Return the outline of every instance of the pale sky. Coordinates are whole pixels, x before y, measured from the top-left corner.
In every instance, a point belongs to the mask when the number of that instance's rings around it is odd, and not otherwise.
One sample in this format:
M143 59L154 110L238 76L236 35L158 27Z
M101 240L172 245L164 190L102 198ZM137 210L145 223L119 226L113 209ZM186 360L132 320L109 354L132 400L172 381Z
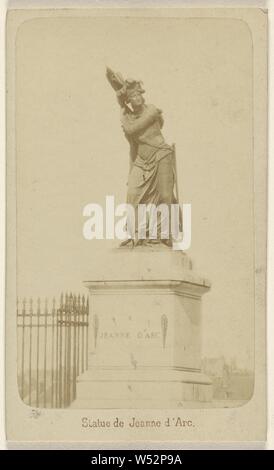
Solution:
M212 280L212 289L203 299L203 355L236 357L240 366L253 367L253 243L252 110L252 41L247 25L239 20L219 19L166 19L94 18L45 18L26 22L20 27L17 37L17 134L18 282L18 296L57 296L62 290L83 291L82 282L93 267L94 256L114 246L112 241L87 241L82 237L83 207L90 202L103 203L106 195L113 194L119 203L125 201L128 169L128 145L121 130L118 105L114 93L105 77L105 68L107 64L125 76L143 80L146 100L162 109L165 121L163 132L168 143L176 142L180 202L192 203L192 245L188 253L193 260L196 272Z

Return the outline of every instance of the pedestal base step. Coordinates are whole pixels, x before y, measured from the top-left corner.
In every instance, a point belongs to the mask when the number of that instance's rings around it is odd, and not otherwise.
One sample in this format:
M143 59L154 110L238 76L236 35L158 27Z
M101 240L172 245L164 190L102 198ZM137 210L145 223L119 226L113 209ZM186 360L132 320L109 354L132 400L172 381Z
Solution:
M184 402L208 402L212 400L212 385L210 379L200 372L192 372L172 370L150 371L152 370L89 370L78 378L76 393L77 398L71 407L76 408L150 408L175 407L182 406Z

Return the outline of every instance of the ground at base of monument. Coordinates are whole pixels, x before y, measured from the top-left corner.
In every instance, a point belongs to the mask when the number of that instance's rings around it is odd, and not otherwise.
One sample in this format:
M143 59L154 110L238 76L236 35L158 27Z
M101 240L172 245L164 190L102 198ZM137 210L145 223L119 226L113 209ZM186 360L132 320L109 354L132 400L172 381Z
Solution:
M75 409L81 409L85 410L90 409L136 409L199 409L226 408L237 408L245 405L249 400L214 400L210 402L184 401L186 402L181 401L177 403L165 402L161 402L157 403L157 401L150 400L135 402L131 402L125 403L124 401L118 402L114 405L113 402L108 404L105 400L92 401L90 400L76 400L71 404L70 408Z

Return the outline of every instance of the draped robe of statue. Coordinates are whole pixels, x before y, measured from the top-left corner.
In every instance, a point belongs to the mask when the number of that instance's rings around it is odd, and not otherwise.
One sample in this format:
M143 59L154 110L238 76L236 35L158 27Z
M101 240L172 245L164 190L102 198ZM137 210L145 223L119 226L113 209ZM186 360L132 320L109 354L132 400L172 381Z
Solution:
M145 105L141 115L124 108L122 110L121 120L123 129L130 146L130 169L128 183L127 203L132 205L136 211L135 220L138 221L137 210L138 204L153 204L158 207L161 204L167 204L170 209L170 204L178 203L174 194L174 187L175 177L173 148L165 142L161 130L163 123L162 113L153 105ZM163 243L171 245L170 223L170 212L169 214L169 232L165 238L161 237L161 229L160 221L158 216L157 231L157 239L153 242L159 242L161 238ZM138 240L137 222L135 225L135 240ZM148 222L146 230L148 241Z

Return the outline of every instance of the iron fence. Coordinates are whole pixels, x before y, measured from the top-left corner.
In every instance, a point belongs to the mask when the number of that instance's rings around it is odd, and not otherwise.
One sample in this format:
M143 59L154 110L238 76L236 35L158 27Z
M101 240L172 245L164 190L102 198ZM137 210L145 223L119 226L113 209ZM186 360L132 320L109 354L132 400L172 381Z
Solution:
M50 307L47 299L43 302L38 298L34 306L33 299L17 301L18 381L19 393L25 404L39 408L61 408L68 407L76 397L76 378L88 368L88 335L89 313L89 302L86 296L62 294L58 306L53 298Z

